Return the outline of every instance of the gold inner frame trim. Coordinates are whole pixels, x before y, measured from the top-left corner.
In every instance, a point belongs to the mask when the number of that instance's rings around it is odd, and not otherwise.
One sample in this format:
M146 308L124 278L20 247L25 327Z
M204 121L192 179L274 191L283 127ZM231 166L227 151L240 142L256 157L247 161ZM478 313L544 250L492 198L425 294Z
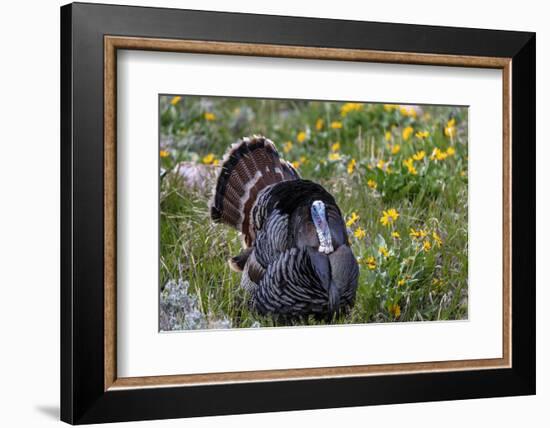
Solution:
M104 390L120 389L270 381L284 381L319 378L359 377L363 376L505 368L511 367L511 271L511 190L512 180L511 147L511 58L447 55L295 46L146 38L111 36L104 36ZM117 187L116 152L116 115L117 49L270 57L427 65L502 69L503 87L503 294L503 320L502 327L503 341L502 358L352 366L271 370L121 378L117 377L116 356L117 329L116 316L116 191Z

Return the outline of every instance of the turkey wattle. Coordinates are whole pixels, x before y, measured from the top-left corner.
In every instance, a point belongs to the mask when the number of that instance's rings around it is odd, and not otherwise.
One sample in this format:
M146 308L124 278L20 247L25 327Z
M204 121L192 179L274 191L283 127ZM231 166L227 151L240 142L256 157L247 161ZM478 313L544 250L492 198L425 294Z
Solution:
M294 317L313 315L320 317L329 317L353 307L357 287L358 265L349 245L346 227L334 198L321 185L301 178L291 164L280 158L273 142L263 137L244 138L231 146L223 161L210 207L212 220L230 225L242 233L244 250L228 261L232 269L242 272L241 285L250 295L249 306L258 313Z

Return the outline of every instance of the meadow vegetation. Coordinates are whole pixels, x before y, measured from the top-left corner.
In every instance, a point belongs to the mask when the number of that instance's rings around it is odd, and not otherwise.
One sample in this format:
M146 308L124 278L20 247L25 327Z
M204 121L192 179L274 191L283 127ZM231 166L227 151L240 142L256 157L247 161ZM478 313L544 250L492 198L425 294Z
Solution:
M236 231L210 221L207 205L221 158L231 144L241 137L256 134L264 135L275 143L282 157L291 162L303 177L320 183L335 197L347 224L351 245L360 267L359 283L355 305L350 313L337 319L334 323L358 323L466 319L468 311L468 110L462 107L422 106L407 105L175 96L160 96L160 265L161 303L174 298L174 289L185 290L186 301L171 305L171 314L161 313L161 329L273 326L270 317L260 317L249 311L244 291L239 287L240 275L230 270L226 261L241 250L241 241ZM178 310L179 306L191 308L193 313Z

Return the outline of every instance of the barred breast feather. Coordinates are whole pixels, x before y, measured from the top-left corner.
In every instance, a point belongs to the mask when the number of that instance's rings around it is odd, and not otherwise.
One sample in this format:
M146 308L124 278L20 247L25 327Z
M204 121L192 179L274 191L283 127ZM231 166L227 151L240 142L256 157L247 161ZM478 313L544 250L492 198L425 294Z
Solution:
M291 164L280 158L273 142L263 137L244 138L231 146L224 158L210 207L212 221L225 223L239 231L243 237L243 251L228 261L232 269L242 272L241 285L248 293L250 307L259 314L289 317L300 317L311 315L322 317L348 310L354 303L359 271L356 260L349 246L346 227L334 197L319 184L301 178ZM312 206L322 205L322 218L317 226L312 216ZM330 251L320 249L319 233L331 242Z

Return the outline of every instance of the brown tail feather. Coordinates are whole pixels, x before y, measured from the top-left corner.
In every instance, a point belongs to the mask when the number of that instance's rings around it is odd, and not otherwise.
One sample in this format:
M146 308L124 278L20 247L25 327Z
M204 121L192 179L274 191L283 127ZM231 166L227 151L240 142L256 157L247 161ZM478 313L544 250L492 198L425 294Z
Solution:
M256 136L249 138L245 138L232 145L224 157L213 197L210 204L211 219L216 222L223 222L235 228L244 235L246 244L250 245L255 236L255 231L248 227L250 220L250 213L259 192L266 187L277 182L298 179L299 175L291 164L280 158L273 142L263 137Z

